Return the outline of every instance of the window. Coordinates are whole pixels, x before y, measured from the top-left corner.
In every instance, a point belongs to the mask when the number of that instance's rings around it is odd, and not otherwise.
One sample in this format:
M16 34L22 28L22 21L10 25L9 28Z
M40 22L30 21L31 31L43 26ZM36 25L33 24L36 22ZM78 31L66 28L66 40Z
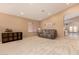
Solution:
M69 32L73 32L73 27L71 25L69 28Z
M28 25L28 32L36 32L37 30L36 24L32 23L34 22L29 22Z
M69 32L78 32L78 27L76 26L70 26L69 28Z
M78 27L76 26L74 26L74 32L78 32Z

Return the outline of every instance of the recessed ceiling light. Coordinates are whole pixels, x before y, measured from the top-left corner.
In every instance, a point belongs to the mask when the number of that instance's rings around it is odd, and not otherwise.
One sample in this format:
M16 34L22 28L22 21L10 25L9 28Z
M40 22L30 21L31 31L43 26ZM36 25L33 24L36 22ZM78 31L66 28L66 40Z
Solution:
M24 15L24 12L20 12L20 15Z
M41 12L45 12L44 8L43 10L42 8Z
M48 15L51 15L51 13L48 13Z

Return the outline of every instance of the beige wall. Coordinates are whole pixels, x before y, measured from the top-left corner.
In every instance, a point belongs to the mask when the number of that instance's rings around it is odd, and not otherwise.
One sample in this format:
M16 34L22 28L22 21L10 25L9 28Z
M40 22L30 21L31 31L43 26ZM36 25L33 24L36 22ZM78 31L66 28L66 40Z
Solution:
M1 13L0 14L0 32L4 32L6 28L9 28L13 30L14 31L19 32L23 32L23 36L26 37L35 35L35 33L29 33L28 30L28 22L32 22L34 25L35 23L37 28L39 24L37 21L34 21L27 19L15 16L5 14Z
M44 24L51 23L55 25L52 25L52 29L53 28L57 29L58 33L59 38L60 37L64 37L64 15L69 14L75 12L73 13L78 12L79 12L79 5L75 5L77 6L74 6L63 11L51 16L48 18L42 21L41 22L41 28L44 28L42 29L46 28L46 25Z
M29 34L28 29L28 22L31 22L38 28L40 24L41 29L42 28L46 28L46 25L44 24L51 23L53 24L52 27L53 28L57 29L58 33L59 38L60 37L64 37L64 15L69 14L75 12L79 12L79 5L72 7L63 11L51 16L48 18L40 22L36 21L34 21L20 17L18 17L14 16L1 13L0 14L0 32L2 32L6 29L4 28L10 28L14 30L12 31L16 31L20 32L18 31L23 32L23 36L29 37L27 36L32 36L36 35L36 33L32 33L30 32Z
M65 15L76 13L78 12L79 14L79 4L77 5L72 7L64 11Z
M64 32L63 27L64 29L63 20L63 13L59 13L59 14L53 16L48 19L41 22L41 26L43 29L47 26L44 24L51 23L55 25L51 26L56 29L57 29L58 35L59 37L64 35Z

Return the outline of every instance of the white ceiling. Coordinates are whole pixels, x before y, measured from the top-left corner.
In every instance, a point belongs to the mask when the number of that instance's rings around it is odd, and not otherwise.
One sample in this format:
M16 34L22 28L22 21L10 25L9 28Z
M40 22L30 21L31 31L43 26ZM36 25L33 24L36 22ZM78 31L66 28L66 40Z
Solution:
M42 20L50 16L51 15L52 15L60 11L62 11L62 10L71 6L75 4L71 4L67 5L66 3L1 3L0 6L0 12L3 13L1 12L6 13L12 15L21 16L22 17L29 18L35 20Z
M76 21L76 18L78 21L79 17L79 12L73 12L75 13L71 13L64 16L64 23L70 23Z

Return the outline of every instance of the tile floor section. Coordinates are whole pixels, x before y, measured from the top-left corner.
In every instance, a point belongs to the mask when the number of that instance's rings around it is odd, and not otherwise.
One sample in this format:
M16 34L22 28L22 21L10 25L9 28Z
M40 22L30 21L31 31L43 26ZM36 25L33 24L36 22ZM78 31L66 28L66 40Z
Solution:
M74 41L74 37L72 40L68 38L58 38L54 40L44 38L40 38L40 37L35 36L33 37L25 38L22 40L12 42L1 44L0 45L0 54L3 55L78 55L79 53L79 39L75 39Z

